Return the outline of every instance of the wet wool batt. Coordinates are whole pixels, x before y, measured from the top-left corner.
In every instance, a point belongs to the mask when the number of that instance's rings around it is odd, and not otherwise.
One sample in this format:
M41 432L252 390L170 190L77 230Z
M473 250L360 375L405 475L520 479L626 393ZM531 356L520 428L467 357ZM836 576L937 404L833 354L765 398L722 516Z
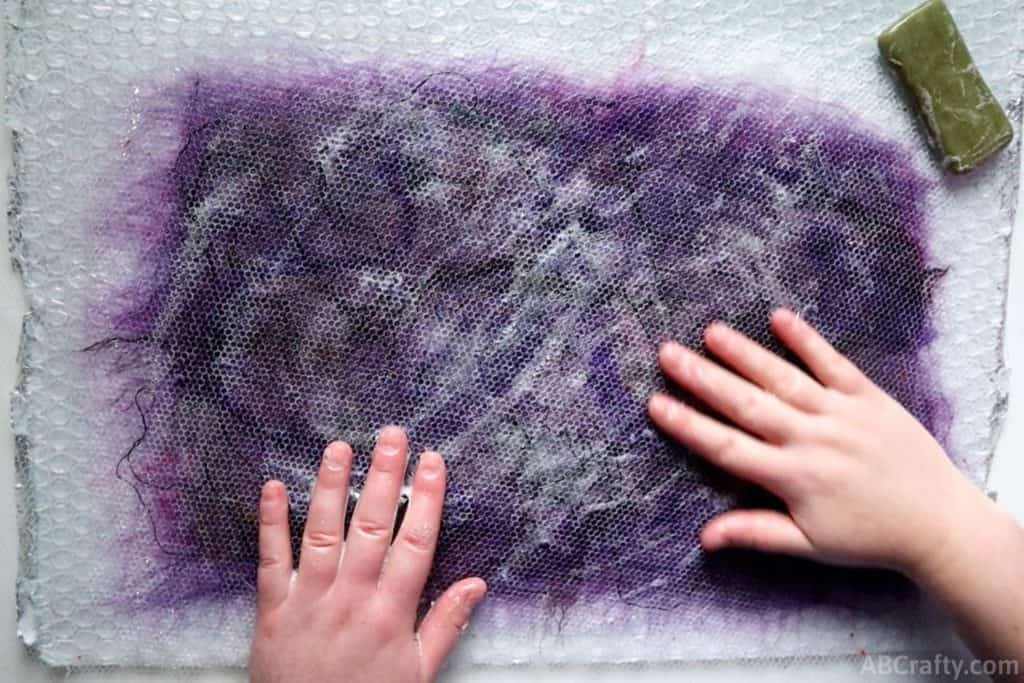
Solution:
M796 560L701 552L696 532L712 515L735 505L762 504L764 495L709 469L653 431L645 420L644 399L661 384L653 356L658 341L671 337L698 346L704 325L723 319L767 344L767 315L778 304L798 309L941 438L950 413L921 354L931 341L930 296L937 275L925 254L925 201L930 188L901 146L836 114L787 103L762 90L669 85L597 86L518 67L423 71L353 67L323 78L295 81L194 76L176 90L172 106L148 114L180 131L179 154L131 191L125 213L161 215L137 279L104 310L104 334L87 353L116 369L124 390L118 408L136 416L141 438L117 462L117 476L135 490L153 533L129 541L153 562L129 579L135 607L179 605L252 593L256 570L256 496L263 480L278 477L290 488L293 534L301 533L311 480L322 448L330 439L347 438L357 448L357 486L376 427L389 422L406 426L414 449L436 448L447 456L450 471L441 545L425 600L465 574L485 577L494 600L555 610L602 599L653 610L697 609L752 610L821 603L873 611L913 597L911 589L891 575L816 567Z

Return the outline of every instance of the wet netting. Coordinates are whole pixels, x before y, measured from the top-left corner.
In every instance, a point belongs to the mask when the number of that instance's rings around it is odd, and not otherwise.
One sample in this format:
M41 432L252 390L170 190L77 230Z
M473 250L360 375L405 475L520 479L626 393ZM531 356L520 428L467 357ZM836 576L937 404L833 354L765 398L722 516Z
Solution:
M235 665L244 661L255 584L257 501L260 483L275 477L288 485L296 545L322 447L340 437L356 447L355 488L362 482L375 430L388 422L406 426L413 449L436 448L448 458L449 480L441 542L425 602L458 577L481 575L492 590L458 656L465 661L642 661L832 655L943 644L949 631L908 583L886 572L827 568L796 560L743 553L704 554L696 533L711 516L734 506L772 504L763 493L713 470L650 428L645 399L664 384L654 364L657 342L671 338L697 347L706 324L723 319L768 345L768 312L781 304L799 311L942 440L958 464L982 485L1002 404L1000 351L1007 243L1017 184L1016 147L967 178L945 179L876 57L873 38L897 10L884 3L694 4L633 8L616 4L594 13L572 3L304 4L206 2L10 5L8 117L18 136L12 247L30 299L15 406L22 543L19 584L20 634L46 661L57 664ZM980 68L1004 105L1017 102L1017 1L951 4Z

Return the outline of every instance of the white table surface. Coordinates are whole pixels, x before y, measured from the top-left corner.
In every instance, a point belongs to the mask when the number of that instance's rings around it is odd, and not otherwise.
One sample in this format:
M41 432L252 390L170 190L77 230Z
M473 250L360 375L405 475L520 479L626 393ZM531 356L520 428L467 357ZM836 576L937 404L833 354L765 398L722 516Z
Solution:
M5 210L0 218L3 225L0 236L0 316L0 683L12 682L23 683L67 679L68 671L48 669L27 654L16 635L15 582L18 544L14 500L14 450L10 428L9 395L16 379L16 359L21 321L25 308L19 280L6 255L7 225ZM593 683L620 681L659 681L669 679L695 681L745 681L756 675L760 683L779 681L848 681L874 677L862 671L859 661L817 663L797 662L786 665L721 664L673 669L623 667L478 669L456 672L442 678L449 683L524 681L586 681ZM1019 214L1012 248L1005 348L1010 388L1009 408L992 468L988 486L998 492L998 502L1024 521L1024 369L1024 222ZM167 681L171 680L234 681L245 680L242 672L91 671L71 674L71 680L134 681ZM5 174L11 163L10 132L5 128L0 133L0 167ZM944 679L911 675L899 677L906 681L928 681ZM0 184L0 202L6 207L8 186ZM6 82L0 63L0 84Z

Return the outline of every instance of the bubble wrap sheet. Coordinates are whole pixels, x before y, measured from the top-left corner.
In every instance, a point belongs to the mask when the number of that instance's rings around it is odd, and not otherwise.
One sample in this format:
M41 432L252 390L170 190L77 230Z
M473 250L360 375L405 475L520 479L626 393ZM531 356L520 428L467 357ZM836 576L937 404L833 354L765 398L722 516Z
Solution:
M14 407L21 535L18 594L20 635L46 662L63 665L238 665L244 663L252 617L257 487L270 476L287 482L298 533L318 455L328 439L345 437L357 447L357 485L376 426L389 421L408 426L413 447L441 449L452 470L441 546L426 600L460 575L482 574L493 589L456 655L459 662L603 662L823 656L941 646L949 630L910 586L886 573L827 569L782 558L702 554L695 533L710 516L733 505L764 504L764 495L711 470L649 429L643 401L661 382L653 362L656 343L670 336L695 345L705 324L723 318L766 342L766 314L776 304L797 307L943 440L956 463L983 485L1003 402L1001 348L1008 242L1017 184L1017 145L968 177L944 178L875 52L874 38L909 2L792 0L695 2L448 1L435 3L230 0L7 2L9 71L7 117L17 136L11 245L29 300ZM963 0L949 3L977 63L998 98L1017 118L1021 1Z

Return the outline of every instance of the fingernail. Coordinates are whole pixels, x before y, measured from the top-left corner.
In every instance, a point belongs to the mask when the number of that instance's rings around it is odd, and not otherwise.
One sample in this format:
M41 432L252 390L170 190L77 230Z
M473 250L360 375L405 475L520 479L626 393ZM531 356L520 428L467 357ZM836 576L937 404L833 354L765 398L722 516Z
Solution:
M425 479L432 480L436 479L440 476L442 468L442 460L439 454L431 451L427 451L422 454L420 459L419 468L420 473Z
M381 456L390 458L396 456L401 452L405 439L405 432L399 427L393 426L389 426L382 429L377 440L377 451Z
M657 393L651 396L649 405L651 413L662 419L670 419L674 416L675 410L674 402L666 396Z
M269 521L263 516L276 512L284 495L283 486L278 481L264 486L259 502L259 512L264 521Z
M271 480L264 484L261 492L260 503L263 504L272 504L278 500L283 492L284 486L279 481Z
M731 522L727 519L722 519L717 522L716 529L719 539L723 543L728 541L728 537L731 531Z
M719 340L724 340L726 336L728 328L723 324L719 322L713 322L707 329L705 333L705 338L712 341Z
M772 312L772 317L777 324L787 325L792 323L796 316L790 309L784 308L778 308Z
M461 591L456 597L458 602L466 608L467 612L471 611L481 600L484 596L486 592L486 584L481 580L472 582Z
M663 361L672 364L678 364L682 357L682 350L680 346L674 342L667 342L661 345L660 353Z
M326 449L324 455L325 466L328 470L335 471L342 471L345 467L345 454L346 449L344 445L340 443L332 443Z

